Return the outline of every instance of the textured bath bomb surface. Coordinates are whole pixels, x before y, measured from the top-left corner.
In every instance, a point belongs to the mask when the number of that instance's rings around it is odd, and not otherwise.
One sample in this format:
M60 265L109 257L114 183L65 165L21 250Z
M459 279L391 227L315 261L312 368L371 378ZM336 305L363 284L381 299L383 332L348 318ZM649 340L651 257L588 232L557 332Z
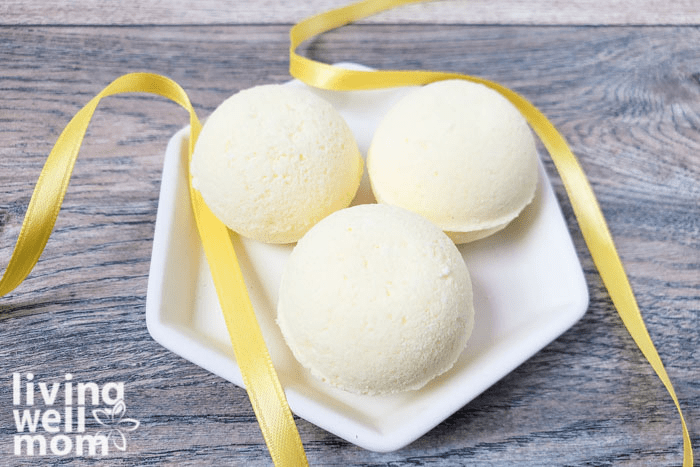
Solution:
M470 277L462 257L452 241L435 225L415 213L396 207L378 204L366 204L340 210L318 223L296 245L284 270L280 288L277 320L286 341L297 360L317 378L347 391L364 394L384 394L420 388L432 379L450 369L464 349L473 327L474 315Z
M367 165L372 189L379 202L400 206L418 213L433 221L457 243L463 243L485 237L503 228L519 214L533 199L538 178L537 153L533 135L519 111L500 94L483 85L462 80L445 80L418 88L401 99L385 116L376 130L368 152Z
M310 227L329 214L350 204L358 189L363 169L363 162L353 135L340 114L325 100L306 90L280 85L263 85L238 92L221 104L205 122L194 151L191 166L193 186L200 192L207 205L217 217L231 229L247 237L270 243L289 243L297 241Z

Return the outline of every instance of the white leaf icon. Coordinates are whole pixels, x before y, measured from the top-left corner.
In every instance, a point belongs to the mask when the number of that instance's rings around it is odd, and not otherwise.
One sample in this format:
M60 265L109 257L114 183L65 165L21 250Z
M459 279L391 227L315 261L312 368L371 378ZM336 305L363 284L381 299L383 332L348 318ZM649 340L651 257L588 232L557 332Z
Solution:
M111 409L96 409L92 411L94 419L102 426L108 429L107 440L111 439L113 444L119 451L126 451L127 441L123 431L129 432L136 430L141 423L137 420L129 418L124 418L126 411L126 406L123 400L119 399ZM101 435L103 431L99 431L97 435Z

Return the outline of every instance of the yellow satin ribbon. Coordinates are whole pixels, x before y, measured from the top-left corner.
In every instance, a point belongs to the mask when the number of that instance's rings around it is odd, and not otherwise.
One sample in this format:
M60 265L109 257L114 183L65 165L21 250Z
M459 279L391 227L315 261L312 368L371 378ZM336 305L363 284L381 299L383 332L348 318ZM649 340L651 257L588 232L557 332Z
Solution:
M308 465L299 435L283 391L272 363L247 292L228 229L209 210L198 191L194 190L188 175L191 203L198 230L212 275L238 365L272 460L279 466L301 466ZM47 159L37 182L14 250L7 268L0 282L0 297L10 292L24 280L36 263L47 242L56 221L84 135L95 109L102 98L119 93L143 92L159 95L177 103L190 113L190 131L188 161L191 156L201 125L186 93L177 83L163 76L145 73L132 73L117 78L77 113L62 132Z
M309 59L297 54L296 50L301 43L317 35L382 11L406 4L420 2L425 0L367 0L311 17L295 25L290 32L290 73L296 78L311 86L332 90L364 90L425 84L446 79L461 79L483 84L501 93L521 112L546 147L562 180L590 253L613 302L625 326L671 396L679 413L682 427L684 452L684 467L693 466L693 454L688 429L674 388L646 328L623 266L618 255L604 217L591 187L581 167L562 136L548 119L533 105L515 92L496 83L467 75L434 71L388 70L370 71L351 71Z

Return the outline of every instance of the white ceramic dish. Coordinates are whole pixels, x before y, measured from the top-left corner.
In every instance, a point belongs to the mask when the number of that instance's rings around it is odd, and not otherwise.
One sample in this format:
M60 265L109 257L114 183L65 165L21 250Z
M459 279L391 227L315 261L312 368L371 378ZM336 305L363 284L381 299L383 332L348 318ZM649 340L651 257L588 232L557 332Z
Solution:
M299 416L352 443L372 451L386 452L402 448L434 427L555 339L583 316L588 305L588 293L582 270L557 201L545 172L540 163L540 181L534 202L508 227L492 237L460 247L473 281L476 315L473 335L454 368L420 390L382 397L352 395L319 382L297 363L286 346L275 322L277 293L281 272L292 246L268 245L234 237L235 245L259 322L292 411ZM185 128L173 136L167 147L155 230L146 306L147 328L155 340L178 355L242 387L242 379L235 360L190 209L184 169L188 132ZM333 103L354 131L361 150L365 155L375 127L386 111L407 89L346 92L313 91ZM366 174L354 204L373 201ZM306 86L293 80L289 86Z

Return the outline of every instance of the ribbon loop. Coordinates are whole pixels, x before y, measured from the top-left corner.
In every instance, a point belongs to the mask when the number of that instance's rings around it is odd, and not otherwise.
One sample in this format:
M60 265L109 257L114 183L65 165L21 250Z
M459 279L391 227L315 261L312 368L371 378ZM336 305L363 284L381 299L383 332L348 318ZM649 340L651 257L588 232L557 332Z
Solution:
M273 366L248 296L228 230L208 209L198 192L192 188L190 176L188 178L192 205L198 230L212 274L236 357L252 405L271 456L276 465L293 466L308 465L295 423ZM62 132L48 157L37 182L14 250L7 268L0 282L0 296L6 295L24 280L37 262L54 227L84 135L101 98L122 93L144 92L161 96L174 101L190 113L190 132L188 158L191 158L201 125L186 93L177 83L163 76L149 73L131 73L118 78L106 87L76 114Z
M627 329L667 390L674 402L680 417L683 435L684 457L684 467L693 466L693 453L689 434L676 393L655 347L648 333L627 277L602 212L586 176L564 138L550 121L531 103L513 91L496 83L463 74L431 71L380 70L367 72L347 70L300 56L296 50L301 43L315 35L384 10L416 1L412 0L379 1L365 0L355 4L312 17L297 24L290 33L290 71L293 76L311 86L332 90L364 90L424 84L443 79L461 79L483 84L501 93L521 112L547 149L562 180L585 241L613 303Z

